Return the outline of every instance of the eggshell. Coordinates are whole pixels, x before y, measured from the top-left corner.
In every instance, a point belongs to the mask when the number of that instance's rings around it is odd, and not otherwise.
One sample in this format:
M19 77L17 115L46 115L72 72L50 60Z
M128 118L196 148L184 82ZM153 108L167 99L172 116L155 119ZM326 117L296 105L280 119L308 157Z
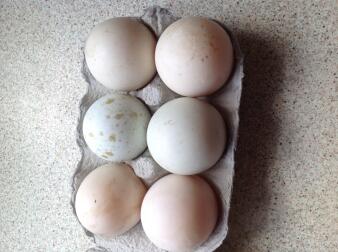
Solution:
M141 220L143 228L147 236L157 247L171 251L191 251L206 241L216 225L218 214L217 200L214 192L208 183L198 176L184 176L171 174L160 179L149 189L144 198L141 209Z
M124 17L108 19L97 25L91 32L86 42L85 49L85 58L89 69L93 76L102 84L108 88L116 90L123 90L128 91L140 88L149 82L155 73L154 55L156 42L155 38L151 31L143 24L136 19Z
M158 109L150 120L147 131L147 142L150 153L156 162L162 167L172 173L184 175L196 174L204 171L213 166L221 156L225 148L226 136L225 124L221 115L212 105L194 98L183 97L173 100L165 104Z
M129 166L125 164L108 164L99 167L87 175L81 184L76 194L75 207L77 216L80 222L86 229L95 234L106 236L115 236L124 233L135 225L139 221L141 204L146 191L146 187Z
M159 75L165 84L175 92L181 95L195 97L209 95L222 87L228 79L231 72L234 58L232 44L229 36L223 28L214 21L200 17L187 17L179 20L170 25L163 33L160 37L156 47L155 58L156 67Z
M150 119L150 113L142 102L136 98L128 95L114 94L110 94L99 99L90 106L84 117L83 124L83 136L89 148L97 155L106 160L113 161L124 161L133 159L142 153L146 147L146 131L148 123Z

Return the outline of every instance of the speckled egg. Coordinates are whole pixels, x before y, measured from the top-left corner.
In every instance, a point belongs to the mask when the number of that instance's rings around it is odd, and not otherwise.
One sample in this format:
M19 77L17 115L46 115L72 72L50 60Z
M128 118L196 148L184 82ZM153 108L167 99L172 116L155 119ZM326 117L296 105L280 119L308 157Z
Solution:
M151 186L144 198L141 209L141 220L144 231L148 237L157 247L170 251L175 251L179 252L186 251L192 251L208 239L215 227L218 216L217 198L214 192L210 186L205 180L198 176L184 176L172 174L160 179Z
M81 184L77 192L75 202L75 208L78 219L86 229L95 234L107 236L113 236L122 234L134 226L140 219L140 210L142 201L146 191L146 187L138 177L134 173L131 167L125 164L107 164L97 168L87 175Z
M163 33L160 37L156 46L155 57L155 62L158 73L165 84L172 90L180 95L193 97L209 95L219 89L225 84L231 73L233 62L233 50L230 38L226 31L218 24L210 19L199 17L187 17L179 20L170 25Z
M162 167L172 173L184 175L190 175L202 172L213 166L221 156L224 150L226 141L226 132L224 120L219 112L211 105L205 102L195 98L184 97L170 101L159 108L152 117L149 123L147 133L147 140L149 151L156 162Z
M136 98L128 95L114 94L110 94L99 99L90 106L84 117L83 124L83 134L85 141L90 149L97 155L105 160L114 161L127 161L135 158L145 150L146 146L146 131L148 123L150 119L150 113L144 104Z
M154 58L156 39L152 32L141 22L135 18L125 17L118 17L104 21L93 28L86 42L85 49L85 57L88 68L94 77L101 83L109 89L129 91L140 88L149 82L156 72Z

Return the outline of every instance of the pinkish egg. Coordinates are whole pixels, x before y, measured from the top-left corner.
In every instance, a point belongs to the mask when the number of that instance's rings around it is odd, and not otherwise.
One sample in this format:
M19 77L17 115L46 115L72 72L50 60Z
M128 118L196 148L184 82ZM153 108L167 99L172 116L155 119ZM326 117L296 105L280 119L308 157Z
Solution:
M218 208L215 193L207 182L199 176L185 176L172 174L159 179L148 191L142 204L141 213L141 221L145 232L149 239L159 248L171 251L189 251L194 249L208 239L215 227L218 215Z

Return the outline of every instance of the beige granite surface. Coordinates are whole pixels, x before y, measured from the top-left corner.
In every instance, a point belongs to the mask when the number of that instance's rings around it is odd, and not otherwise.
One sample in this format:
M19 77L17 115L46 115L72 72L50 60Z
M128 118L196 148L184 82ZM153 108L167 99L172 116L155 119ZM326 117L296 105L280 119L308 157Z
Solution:
M224 245L217 251L326 251L338 252L338 89L337 85L338 57L338 4L336 0L326 1L133 1L24 1L1 0L0 5L0 241L0 251L84 251L92 245L73 216L70 204L70 180L80 156L75 139L79 100L85 92L85 82L81 75L82 48L89 30L97 23L109 17L141 14L146 7L156 4L169 9L177 16L200 15L211 17L225 23L238 37L246 57L245 70L246 74L242 99L240 133L235 180L230 218L230 232Z

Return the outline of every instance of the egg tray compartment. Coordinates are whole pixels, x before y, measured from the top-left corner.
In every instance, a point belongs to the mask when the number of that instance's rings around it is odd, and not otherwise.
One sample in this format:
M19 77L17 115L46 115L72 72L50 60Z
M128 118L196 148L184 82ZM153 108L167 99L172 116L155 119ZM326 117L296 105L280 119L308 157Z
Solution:
M213 187L218 196L220 208L219 218L215 229L207 241L202 244L196 251L201 252L208 252L213 251L221 245L227 234L228 230L228 217L235 164L234 157L236 146L239 121L239 110L242 87L243 69L243 57L238 42L231 32L227 30L231 38L234 50L234 66L232 74L224 87L211 96L199 98L207 101L215 106L224 118L227 128L227 141L226 148L220 160L211 168L200 175L206 179ZM108 89L96 81L89 71L84 60L82 71L88 85L87 92L82 99L80 105L80 116L77 128L77 142L81 150L82 157L72 178L72 192L71 203L75 217L75 199L76 193L81 183L88 173L99 166L109 162L98 157L90 151L85 142L82 133L82 126L84 115L91 104L104 95L112 93L123 93L138 97L146 104L152 114L162 105L168 101L180 96L171 91L161 80L157 74L148 85L136 91L126 92L117 92ZM138 223L136 226L122 235L109 239L93 234L85 229L87 236L92 237L96 246L87 250L92 252L99 251L125 252L132 251L146 252L155 251L163 251L152 244L143 231L141 223ZM148 187L159 178L169 173L161 168L152 158L148 150L147 150L134 160L126 162L133 168L136 175L141 178ZM144 14L138 19L148 26L158 38L165 28L178 19L174 16L166 9L155 6L146 10Z

